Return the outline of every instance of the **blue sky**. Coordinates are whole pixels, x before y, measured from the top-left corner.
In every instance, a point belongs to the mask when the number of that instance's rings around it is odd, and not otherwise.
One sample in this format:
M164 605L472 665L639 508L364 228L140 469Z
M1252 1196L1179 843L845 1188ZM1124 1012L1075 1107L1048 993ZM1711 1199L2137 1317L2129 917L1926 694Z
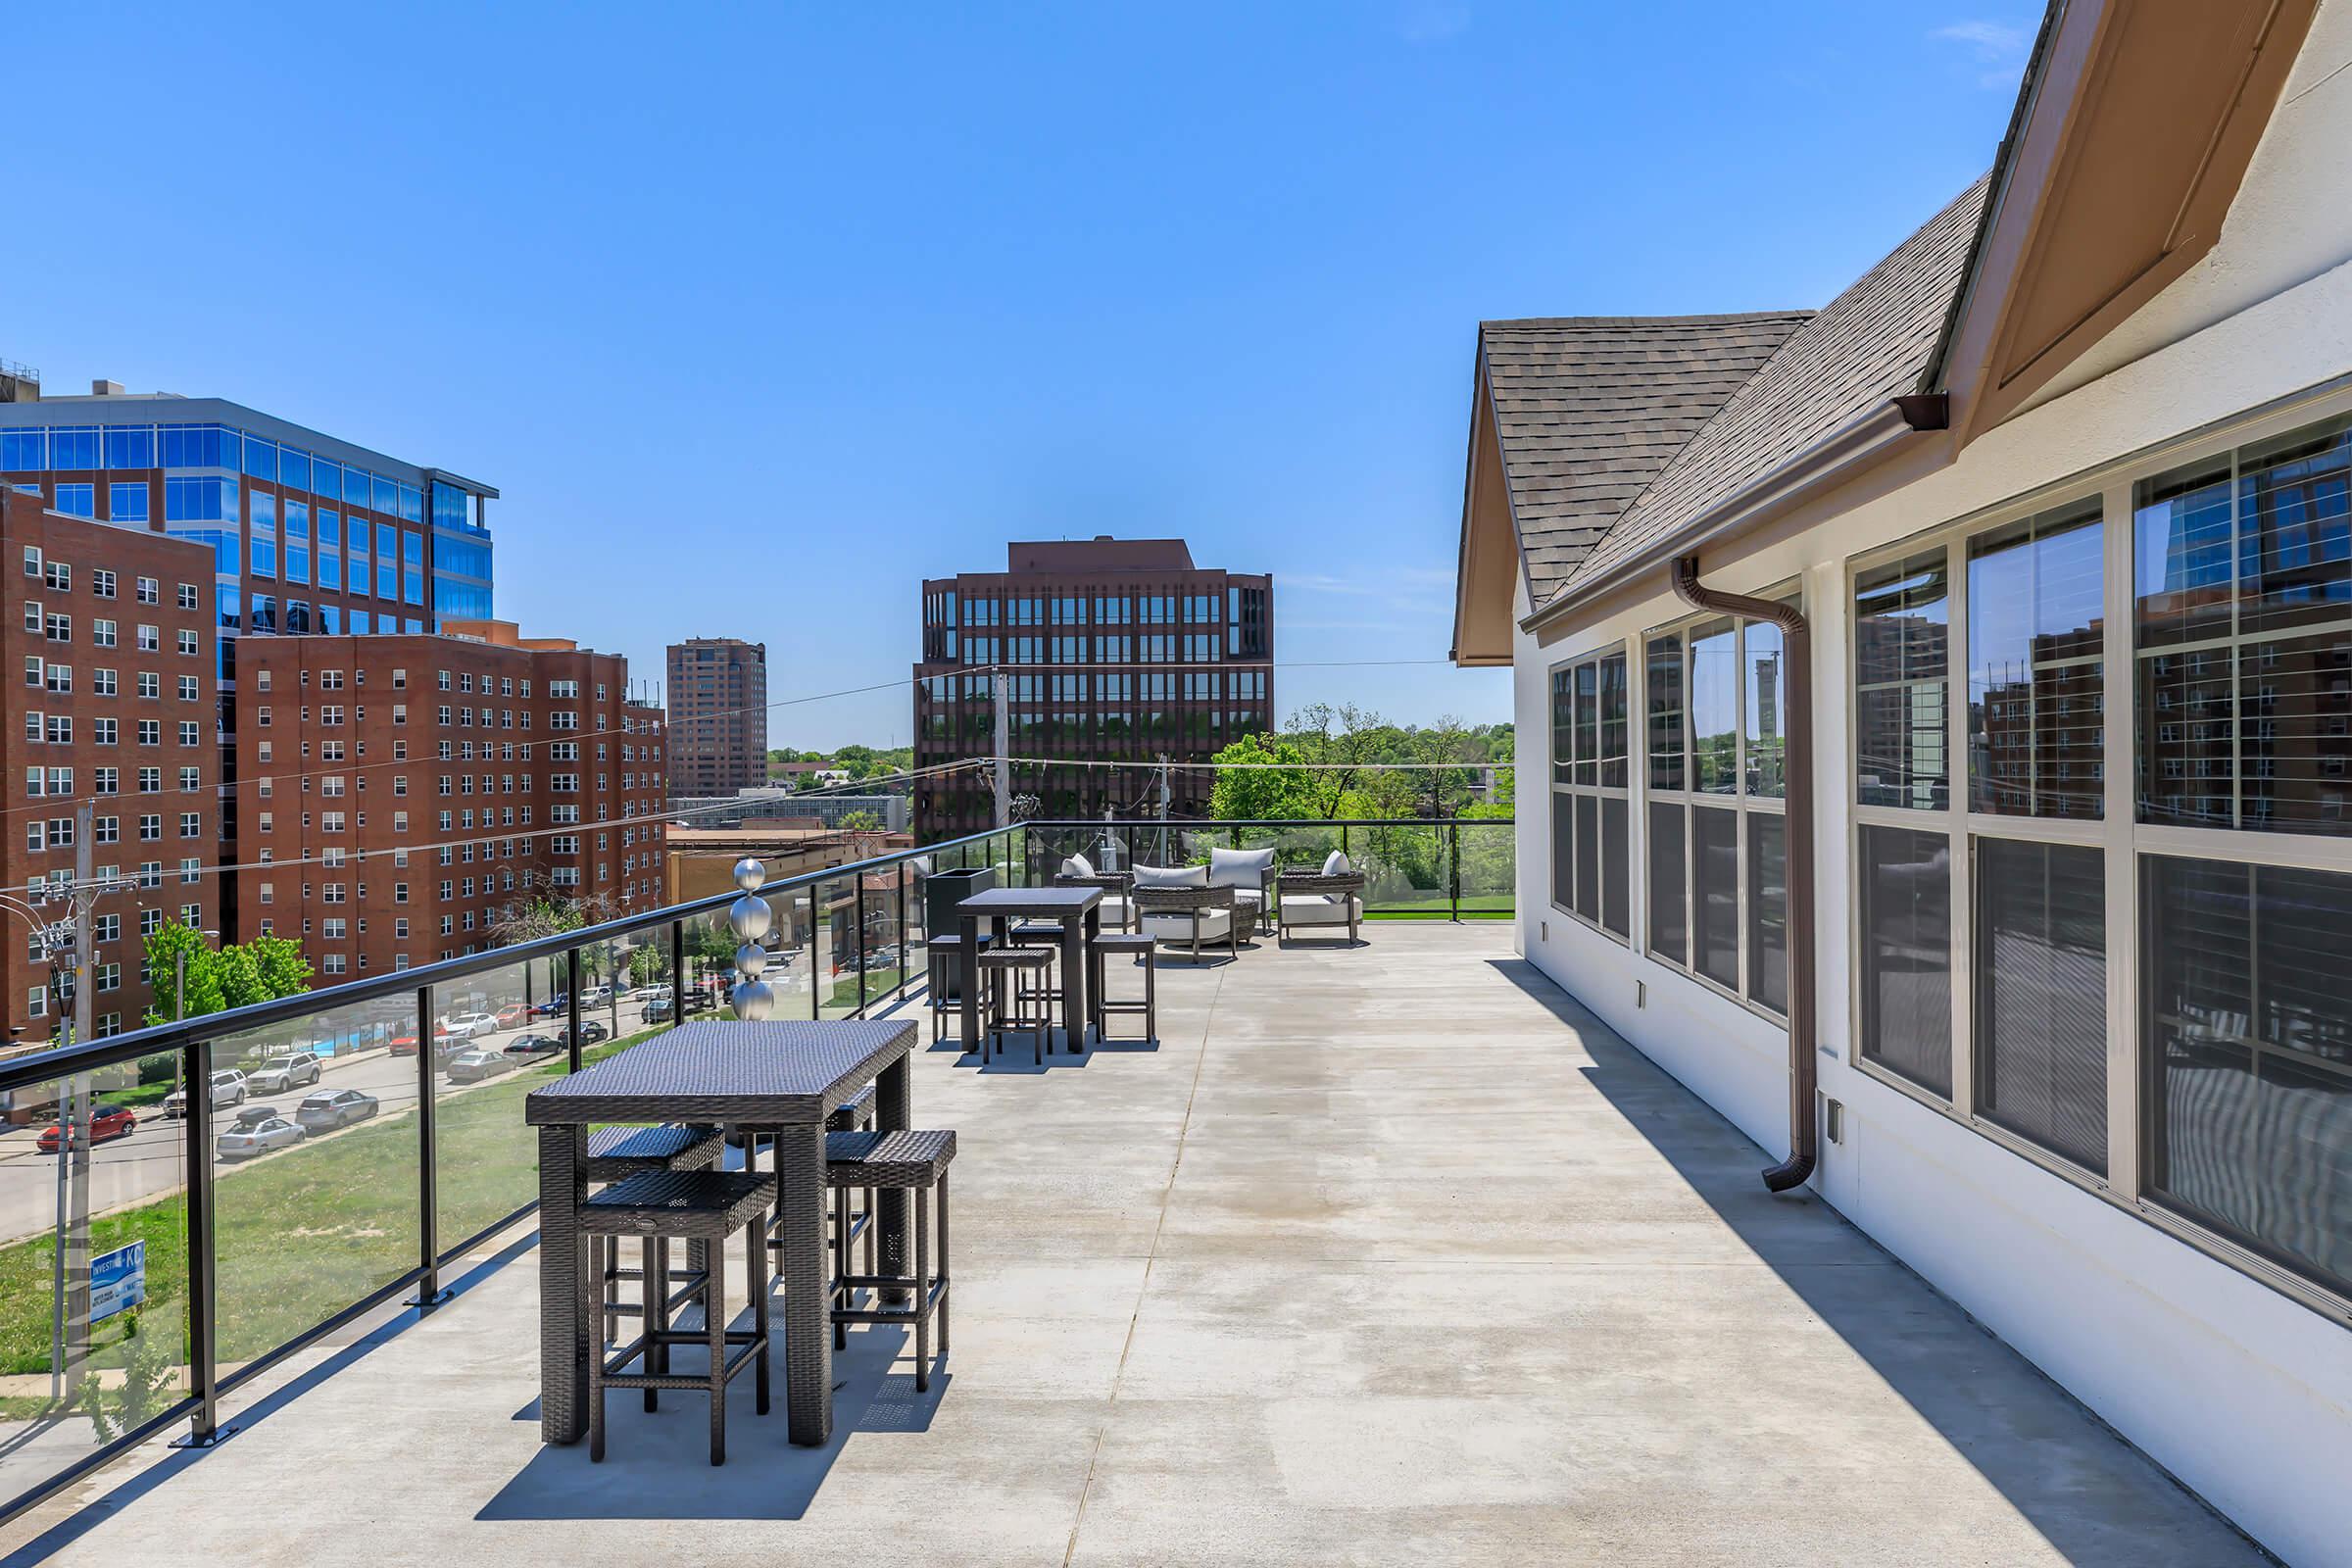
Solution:
M102 375L138 389L220 395L494 485L500 614L619 653L655 676L665 641L699 633L764 639L775 699L903 679L915 650L918 580L1000 564L1007 537L1182 534L1200 563L1277 574L1277 704L1355 701L1401 720L1507 718L1507 677L1430 664L1316 669L1324 662L1442 660L1447 646L1475 323L1482 318L1819 306L1982 171L1994 155L2038 10L2022 3L1949 13L1882 4L1570 6L1368 0L1356 5L1101 7L469 6L247 8L23 6L11 14L9 241L0 269L0 350L72 391ZM777 710L773 744L904 743L909 705L902 689Z

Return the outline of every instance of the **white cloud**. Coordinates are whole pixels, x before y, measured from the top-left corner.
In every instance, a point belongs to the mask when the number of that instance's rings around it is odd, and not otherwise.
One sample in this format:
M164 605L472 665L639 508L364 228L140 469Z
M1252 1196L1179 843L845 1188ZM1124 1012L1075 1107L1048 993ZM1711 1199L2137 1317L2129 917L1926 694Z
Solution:
M1936 28L1930 34L1931 38L1962 46L1982 69L1978 76L1978 85L1986 89L2016 87L2033 37L2025 27L1983 20L1969 20Z

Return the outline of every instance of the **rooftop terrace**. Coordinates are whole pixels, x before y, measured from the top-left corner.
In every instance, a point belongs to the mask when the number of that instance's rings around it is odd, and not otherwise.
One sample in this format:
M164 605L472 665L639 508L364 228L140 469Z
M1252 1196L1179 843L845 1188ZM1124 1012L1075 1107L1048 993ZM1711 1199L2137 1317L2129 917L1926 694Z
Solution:
M2047 1381L1810 1196L1768 1197L1755 1177L1766 1155L1511 953L1508 924L1373 923L1364 948L1260 943L1232 964L1161 966L1161 1039L1034 1070L1024 1050L983 1071L942 1047L917 1056L914 1121L956 1128L954 1353L919 1398L897 1331L852 1330L828 1448L795 1449L738 1381L727 1466L710 1469L700 1400L679 1396L654 1417L615 1397L608 1462L538 1443L536 1277L527 1223L450 1270L459 1298L425 1321L392 1309L302 1353L226 1402L236 1435L201 1455L150 1446L6 1528L5 1564L278 1561L312 1564L866 1561L881 1544L906 1563L2260 1563L2262 1554Z

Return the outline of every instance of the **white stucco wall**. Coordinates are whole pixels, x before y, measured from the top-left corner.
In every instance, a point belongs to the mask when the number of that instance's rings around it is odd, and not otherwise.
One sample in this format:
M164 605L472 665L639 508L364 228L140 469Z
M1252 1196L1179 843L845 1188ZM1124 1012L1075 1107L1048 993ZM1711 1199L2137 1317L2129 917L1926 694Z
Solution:
M2352 1563L2352 1329L2222 1262L1851 1066L1848 778L1846 561L1851 557L2352 373L2352 262L2288 279L2314 256L2352 257L2352 72L2317 82L2352 37L2352 3L2329 0L2313 46L2336 51L2303 63L2290 89L2312 144L2266 145L2262 208L2276 222L2231 220L2205 281L2150 305L2169 316L2107 371L1986 434L1950 466L1710 579L1712 586L1749 592L1801 575L1814 623L1821 1085L1846 1107L1845 1142L1825 1148L1815 1190L2251 1534L2293 1563ZM1686 615L1661 580L1657 596L1546 650L1522 633L1517 646L1521 936L1527 956L1757 1142L1765 1162L1787 1152L1786 1036L1782 1028L1551 908L1549 901L1546 672L1565 657L1624 640ZM1636 829L1634 929L1642 929L1643 855ZM2235 301L2212 321L2187 326L2202 301ZM2224 279L2266 278L2230 296Z

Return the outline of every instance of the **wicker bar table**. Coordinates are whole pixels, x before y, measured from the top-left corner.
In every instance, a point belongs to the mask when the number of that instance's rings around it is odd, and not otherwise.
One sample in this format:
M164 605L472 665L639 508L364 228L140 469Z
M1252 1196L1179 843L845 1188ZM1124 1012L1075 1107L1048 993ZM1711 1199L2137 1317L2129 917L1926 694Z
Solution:
M991 920L1002 947L1007 920L1018 919L1056 921L1062 926L1061 961L1064 1042L1073 1053L1084 1053L1090 1014L1085 1000L1087 953L1100 929L1100 908L1103 890L1098 886L992 888L962 900L956 905L963 952L975 952L981 920ZM962 1049L966 1054L980 1052L978 986L965 985L961 999Z
M910 1054L919 1034L913 1020L758 1021L695 1020L528 1095L524 1121L540 1130L540 1236L543 1442L569 1445L584 1436L592 1280L575 1215L586 1198L585 1146L590 1123L657 1121L758 1125L777 1129L781 1181L785 1397L792 1443L817 1446L829 1440L832 1416L831 1336L827 1320L824 1122L864 1084L873 1081L878 1130L906 1130L910 1113ZM883 1194L879 1213L884 1273L906 1273L908 1242L906 1194Z

